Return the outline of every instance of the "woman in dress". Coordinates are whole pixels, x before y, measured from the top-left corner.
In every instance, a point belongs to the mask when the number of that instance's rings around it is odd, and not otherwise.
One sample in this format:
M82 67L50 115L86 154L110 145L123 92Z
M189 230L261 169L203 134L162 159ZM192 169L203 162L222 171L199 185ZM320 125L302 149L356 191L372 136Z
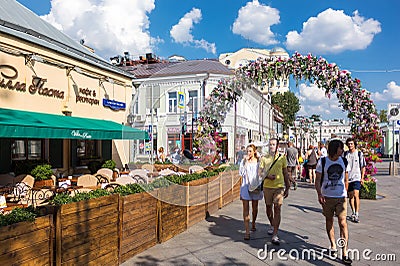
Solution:
M240 190L240 198L243 204L243 216L245 228L245 233L244 240L249 240L250 236L249 223L250 223L249 206L250 200L252 204L252 226L251 231L256 231L256 220L258 212L258 201L263 198L263 191L259 190L256 190L252 192L249 191L250 184L254 185L259 182L258 172L259 162L259 158L257 154L257 149L252 143L246 147L247 154L244 158L240 164L239 173L242 177L242 182Z

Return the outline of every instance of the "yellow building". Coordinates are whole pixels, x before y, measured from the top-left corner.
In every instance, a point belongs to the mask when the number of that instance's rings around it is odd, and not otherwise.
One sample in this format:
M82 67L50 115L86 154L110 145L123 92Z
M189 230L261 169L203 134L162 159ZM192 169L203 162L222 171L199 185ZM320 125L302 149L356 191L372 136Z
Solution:
M16 165L25 160L48 160L53 167L70 174L76 169L83 168L91 161L102 161L108 159L114 159L120 167L129 161L129 139L140 139L146 137L146 132L125 126L130 102L133 75L115 67L80 44L65 35L14 0L2 0L2 7L0 11L0 156L0 173L14 172Z

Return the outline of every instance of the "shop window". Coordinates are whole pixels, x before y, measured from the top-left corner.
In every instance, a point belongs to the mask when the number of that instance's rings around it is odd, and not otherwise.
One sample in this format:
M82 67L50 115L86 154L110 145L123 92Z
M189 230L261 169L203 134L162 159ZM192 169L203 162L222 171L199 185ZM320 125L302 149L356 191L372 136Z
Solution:
M77 144L77 157L80 158L94 158L98 157L98 152L97 141L95 140L79 140Z
M181 143L180 134L168 134L168 153L173 153L176 147L179 147L177 148L181 149Z
M42 140L25 140L17 139L11 141L11 156L13 160L24 160L28 159L33 160L42 158L43 142Z

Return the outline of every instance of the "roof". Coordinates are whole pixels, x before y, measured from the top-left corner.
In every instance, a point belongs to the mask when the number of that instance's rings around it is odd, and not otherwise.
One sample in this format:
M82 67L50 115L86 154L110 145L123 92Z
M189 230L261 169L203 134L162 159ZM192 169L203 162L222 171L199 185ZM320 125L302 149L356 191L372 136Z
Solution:
M169 66L162 69L156 73L151 76L154 77L160 77L171 76L197 74L209 73L210 74L217 74L232 75L234 72L222 64L218 61L214 60L189 60L191 61L179 62L174 64L170 64Z
M56 28L19 3L14 0L1 0L2 2L0 6L0 32L13 36L28 42L42 46L57 52L101 68L127 76L131 78L134 76L114 66L99 56L91 52L86 48L60 31Z
M122 66L121 68L128 72L132 74L137 78L148 78L162 69L178 62L159 62L161 63L143 64L139 64L132 66Z

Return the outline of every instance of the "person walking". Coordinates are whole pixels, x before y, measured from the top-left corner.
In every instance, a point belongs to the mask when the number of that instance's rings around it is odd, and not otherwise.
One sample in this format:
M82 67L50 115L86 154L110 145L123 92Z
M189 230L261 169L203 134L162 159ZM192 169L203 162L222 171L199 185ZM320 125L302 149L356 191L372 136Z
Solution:
M295 191L297 188L297 183L295 179L296 179L297 175L297 169L299 165L298 158L298 150L294 147L293 142L288 142L288 148L286 149L287 167L290 181L293 185Z
M348 138L346 141L346 145L347 145L349 149L344 155L348 162L349 166L349 179L348 196L350 204L352 210L351 221L359 224L359 213L360 205L359 192L364 181L366 162L362 152L357 150L357 144L356 140L352 138Z
M255 145L251 144L246 147L247 152L247 156L244 157L240 163L239 173L242 177L242 182L240 190L240 199L242 200L243 208L243 215L245 230L244 240L250 240L249 222L250 223L249 207L250 201L252 206L252 224L251 231L256 231L256 221L258 213L258 201L263 198L263 192L260 190L255 190L251 189L251 184L256 188L260 182L258 173L259 165L259 159L256 152L257 150Z
M331 254L337 251L333 223L335 214L338 218L338 222L340 230L340 238L345 241L342 246L342 261L346 264L351 264L352 262L347 253L348 245L348 230L346 218L347 216L347 201L348 177L348 169L347 160L342 157L344 146L343 141L336 139L330 142L328 146L328 157L323 157L318 162L316 169L316 175L315 188L317 192L319 202L322 206L322 212L325 217L326 229L330 244L329 250Z
M313 146L314 145L309 145L309 149L307 151L305 155L305 158L307 162L308 174L309 174L310 184L314 184L316 175L315 169L316 169L317 162L318 160L317 155Z
M327 150L324 143L323 142L319 142L318 145L319 149L318 147L318 155L321 159L321 157L325 157L329 154L327 154Z
M236 157L236 164L239 165L240 165L240 164L244 157L246 153L245 148L245 146L241 146L241 148L238 152L237 150Z
M272 236L272 243L276 245L281 244L278 236L278 232L281 220L281 207L283 203L283 199L289 196L290 183L289 176L287 169L287 163L286 156L278 153L279 140L275 138L269 139L269 154L261 158L260 161L259 173L261 177L265 179L263 184L264 198L266 206L266 211L270 224L267 233Z

